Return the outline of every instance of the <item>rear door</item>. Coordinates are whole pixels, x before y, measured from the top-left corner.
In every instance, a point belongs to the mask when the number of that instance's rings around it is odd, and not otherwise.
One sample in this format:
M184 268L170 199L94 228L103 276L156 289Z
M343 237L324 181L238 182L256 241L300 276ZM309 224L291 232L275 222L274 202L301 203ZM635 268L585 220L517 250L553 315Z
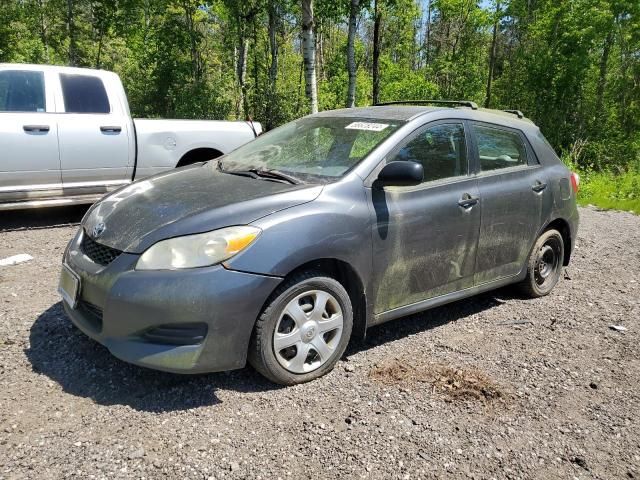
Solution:
M425 177L422 184L409 187L373 187L370 191L375 216L373 234L373 262L375 274L375 314L380 313L473 286L476 250L480 221L480 210L476 180L469 170L467 141L463 120L447 120L428 124L413 133L386 161L415 161L423 164Z
M519 274L524 265L535 237L541 226L541 215L543 202L550 190L547 186L544 170L538 162L523 133L519 130L480 122L471 122L474 148L478 171L478 185L482 207L482 215L476 263L475 285L479 285Z
M91 193L95 191L103 191L105 186L114 187L128 182L130 174L129 166L131 145L133 141L128 112L115 95L114 89L108 88L103 79L109 76L82 72L84 73L59 73L59 94L62 107L59 111L59 133L60 157L63 185L66 193Z
M39 70L23 70L12 67L0 68L0 201L21 200L25 198L50 195L61 187L57 124L54 112L55 108L53 96L46 93L50 80L48 74Z

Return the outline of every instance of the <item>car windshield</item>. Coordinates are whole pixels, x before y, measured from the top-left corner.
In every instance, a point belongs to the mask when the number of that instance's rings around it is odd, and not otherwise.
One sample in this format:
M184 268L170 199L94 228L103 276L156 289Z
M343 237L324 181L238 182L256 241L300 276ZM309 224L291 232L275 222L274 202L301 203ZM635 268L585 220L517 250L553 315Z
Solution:
M289 123L259 137L223 157L219 164L221 169L228 172L253 171L274 171L305 182L328 182L344 175L402 124L398 121L388 121L377 119L333 117L307 117Z

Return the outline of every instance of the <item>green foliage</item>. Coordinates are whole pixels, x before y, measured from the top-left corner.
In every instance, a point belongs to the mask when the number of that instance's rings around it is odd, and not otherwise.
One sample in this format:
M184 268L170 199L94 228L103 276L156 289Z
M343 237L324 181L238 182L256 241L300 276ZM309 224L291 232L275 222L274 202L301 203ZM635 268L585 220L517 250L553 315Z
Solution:
M380 14L380 101L435 98L469 99L498 108L519 108L539 125L551 143L584 174L587 184L607 191L606 198L622 201L605 189L614 188L629 202L635 172L640 170L640 3L636 0L494 0L485 3L472 0L362 0L356 39L356 105L371 104L374 11ZM112 70L121 75L135 116L234 119L249 116L273 127L308 113L304 92L301 47L301 6L298 0L92 0L3 0L0 6L0 61L78 65ZM345 103L348 81L346 66L347 22L350 0L315 0L319 109L341 108ZM271 76L270 24L277 48L277 71ZM493 58L492 93L488 100L489 63ZM244 70L240 61L245 45L247 54ZM587 185L583 197L595 198Z

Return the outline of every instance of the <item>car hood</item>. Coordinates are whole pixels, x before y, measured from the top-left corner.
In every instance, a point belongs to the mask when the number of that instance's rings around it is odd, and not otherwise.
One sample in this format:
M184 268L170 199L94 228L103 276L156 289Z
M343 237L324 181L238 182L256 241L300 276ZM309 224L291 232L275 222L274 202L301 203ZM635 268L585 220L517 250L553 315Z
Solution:
M228 226L248 224L271 213L314 200L322 190L322 186L294 185L219 172L214 163L210 162L173 171L135 182L106 196L90 209L83 220L84 229L100 243L119 250L131 253L141 253L157 241L178 236L204 232Z

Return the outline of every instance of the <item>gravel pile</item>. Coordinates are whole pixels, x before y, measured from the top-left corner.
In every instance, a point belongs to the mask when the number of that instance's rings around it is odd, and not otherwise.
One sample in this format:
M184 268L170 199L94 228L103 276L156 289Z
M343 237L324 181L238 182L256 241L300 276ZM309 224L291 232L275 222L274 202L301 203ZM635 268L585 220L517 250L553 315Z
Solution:
M584 209L577 251L564 279L548 298L524 301L508 288L370 329L366 343L352 347L333 373L316 382L290 388L275 387L249 368L234 372L194 376L178 376L136 368L114 359L107 350L79 333L64 316L56 290L60 259L65 245L77 227L63 225L79 221L82 209L52 211L49 222L34 214L1 214L0 258L27 252L35 258L23 264L0 268L0 479L19 478L302 478L640 478L640 322L640 216ZM626 331L615 331L611 325L625 326Z

